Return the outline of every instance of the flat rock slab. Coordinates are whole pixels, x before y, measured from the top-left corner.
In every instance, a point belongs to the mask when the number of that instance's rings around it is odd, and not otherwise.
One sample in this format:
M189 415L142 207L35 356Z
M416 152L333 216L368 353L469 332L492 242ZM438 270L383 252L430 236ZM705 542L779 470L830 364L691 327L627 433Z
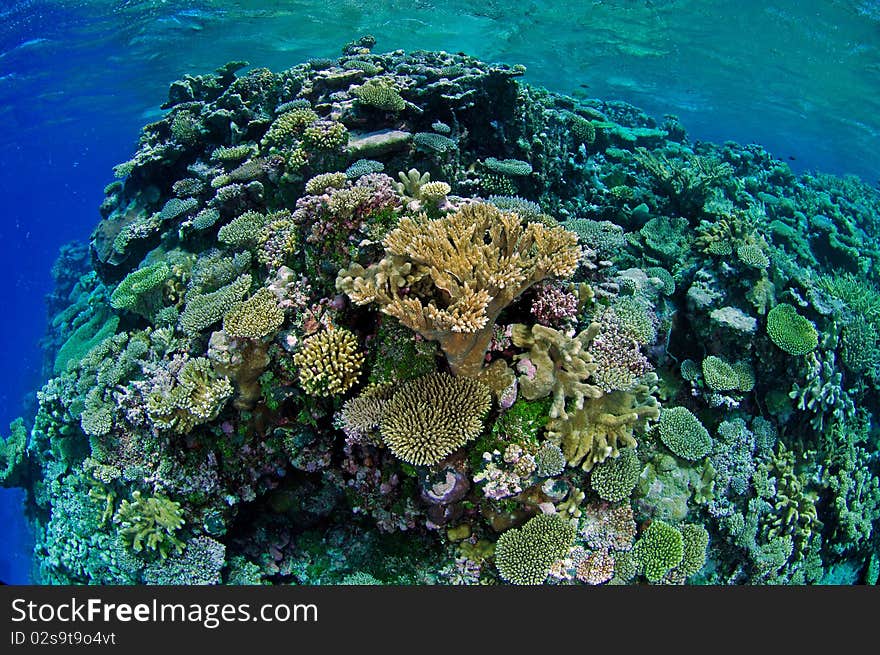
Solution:
M404 149L412 138L412 133L400 130L384 130L368 133L351 133L348 148L351 155L355 158L365 158L377 156Z

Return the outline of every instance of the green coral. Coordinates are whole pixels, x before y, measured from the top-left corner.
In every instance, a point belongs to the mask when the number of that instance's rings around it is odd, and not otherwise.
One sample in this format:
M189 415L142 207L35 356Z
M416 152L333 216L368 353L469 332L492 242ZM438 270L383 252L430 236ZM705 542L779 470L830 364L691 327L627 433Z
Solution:
M698 418L685 407L674 407L661 410L658 429L661 440L675 454L685 459L693 461L701 458L708 454L711 449L712 441L708 432Z
M248 293L251 285L252 279L250 274L242 274L233 281L217 290L206 294L197 293L187 298L186 305L180 317L180 327L189 335L195 335L222 319L225 313L229 310Z
M223 329L227 336L234 338L240 338L259 339L275 333L282 325L285 317L284 312L278 304L276 297L268 288L262 288L249 299L236 304L223 317Z
M682 563L684 554L684 541L681 532L671 525L659 520L654 520L642 534L634 546L633 550L647 581L655 583L660 582L666 574Z
M282 114L271 124L262 141L262 146L282 145L293 141L303 135L304 130L318 120L318 116L312 109L302 107Z
M698 573L705 565L707 550L709 542L709 533L703 525L697 524L685 524L678 527L682 535L683 549L683 555L681 563L668 573L667 577L670 581L684 583L686 579Z
M514 177L519 176L526 176L532 173L532 167L530 163L522 160L514 159L506 159L500 160L493 157L487 157L483 163L486 168L495 173L502 175Z
M352 92L358 99L361 104L384 111L395 112L401 111L406 107L406 103L398 91L394 87L386 83L372 80L359 87L355 88Z
M114 521L118 526L119 535L133 551L140 552L146 549L156 552L164 559L172 552L181 553L184 548L184 542L177 538L176 532L185 524L180 504L160 494L150 497L142 497L141 491L135 490L132 494L132 501L123 500L114 517Z
M786 303L781 303L772 308L767 315L767 332L771 339L779 348L792 355L804 355L814 350L818 344L818 332L809 320L799 315L794 307Z
M552 565L567 554L575 536L575 530L571 523L557 514L543 514L532 518L521 527L508 530L499 537L495 549L495 561L501 578L507 582L517 585L538 585L545 581Z
M98 345L115 334L120 320L118 316L107 317L103 312L98 311L88 321L77 328L58 350L54 361L53 372L57 375L66 370L70 364L76 364L90 351Z
M641 470L641 464L634 448L627 448L622 450L617 458L608 459L596 465L592 470L590 476L590 483L593 490L603 499L610 502L618 502L629 497L638 481Z
M217 237L219 242L235 247L252 247L260 241L262 232L267 220L266 215L253 211L249 211L237 217L219 229Z
M10 424L10 436L6 438L0 437L0 486L5 487L19 486L23 483L26 463L27 431L22 418L18 418Z
M618 456L620 447L636 447L635 430L644 428L648 422L657 418L661 412L655 395L658 378L653 372L645 375L630 391L613 391L596 398L585 399L581 408L574 407L565 419L551 419L547 426L547 438L561 447L571 467L580 465L584 471L590 471L594 465L609 458Z
M151 320L162 305L164 285L172 271L166 262L159 262L129 273L119 284L110 296L110 303L113 308L131 311Z
M710 389L714 391L730 391L740 388L741 379L732 365L725 360L715 355L711 355L703 360L702 365L703 378Z

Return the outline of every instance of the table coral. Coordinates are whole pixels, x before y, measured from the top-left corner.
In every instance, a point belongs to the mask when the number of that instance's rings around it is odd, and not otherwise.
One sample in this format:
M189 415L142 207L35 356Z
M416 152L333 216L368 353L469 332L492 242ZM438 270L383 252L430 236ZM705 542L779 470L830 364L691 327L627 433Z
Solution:
M575 235L561 228L550 228L534 223L524 225L517 214L502 212L492 205L477 203L462 206L454 213L435 220L401 219L399 225L384 238L385 258L367 268L355 264L339 273L336 287L361 306L375 301L384 313L391 315L426 338L439 342L454 373L472 376L479 372L492 335L494 323L500 312L530 286L550 276L566 277L574 272L580 256Z
M383 442L402 460L417 465L435 464L460 447L477 437L482 429L482 420L491 405L491 396L488 388L475 380L438 373L434 373L402 383L386 405L380 425Z

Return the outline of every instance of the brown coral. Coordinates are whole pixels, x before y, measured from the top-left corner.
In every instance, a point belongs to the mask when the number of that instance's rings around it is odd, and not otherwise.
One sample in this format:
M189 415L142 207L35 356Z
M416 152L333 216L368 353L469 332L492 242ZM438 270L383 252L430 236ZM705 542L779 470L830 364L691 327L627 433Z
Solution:
M423 215L416 218L405 218L384 238L385 258L367 268L355 264L339 273L336 286L357 304L378 303L382 312L398 318L404 325L441 344L453 373L472 376L479 372L492 335L495 320L503 309L534 283L553 276L568 277L576 269L581 255L575 234L558 227L553 228L537 223L524 223L518 214L502 211L489 204L474 203L462 206L455 213L433 220Z

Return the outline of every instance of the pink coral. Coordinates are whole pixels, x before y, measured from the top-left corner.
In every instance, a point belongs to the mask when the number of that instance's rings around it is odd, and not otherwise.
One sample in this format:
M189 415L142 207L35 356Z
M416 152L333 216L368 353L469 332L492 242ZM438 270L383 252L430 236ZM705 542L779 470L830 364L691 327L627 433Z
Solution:
M577 297L570 291L565 290L558 281L546 281L535 286L535 298L532 303L531 313L540 324L550 327L561 327L576 318L578 301Z

